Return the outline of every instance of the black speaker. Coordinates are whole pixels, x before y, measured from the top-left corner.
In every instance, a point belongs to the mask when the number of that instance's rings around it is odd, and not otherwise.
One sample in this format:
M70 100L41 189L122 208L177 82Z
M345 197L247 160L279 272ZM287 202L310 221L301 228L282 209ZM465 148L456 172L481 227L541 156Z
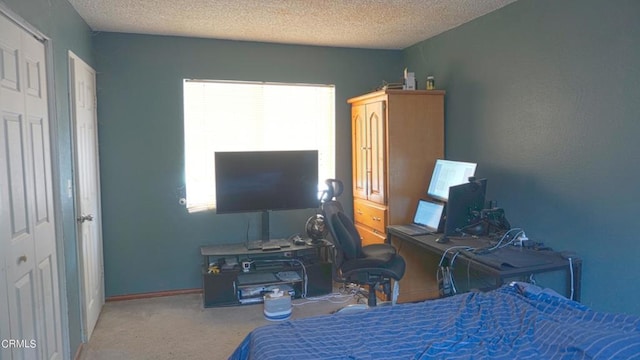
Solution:
M306 267L308 280L307 285L307 296L316 296L325 295L331 293L333 289L332 282L332 264L327 262L318 262L307 266Z

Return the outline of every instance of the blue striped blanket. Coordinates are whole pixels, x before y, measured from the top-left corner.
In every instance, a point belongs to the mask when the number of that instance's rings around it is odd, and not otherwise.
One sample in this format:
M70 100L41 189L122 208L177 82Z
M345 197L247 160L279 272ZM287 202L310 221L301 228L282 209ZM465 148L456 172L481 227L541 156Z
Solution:
M403 359L625 359L640 358L640 318L635 316L597 312L581 304L518 282L487 293L466 293L447 298L393 306L383 306L355 313L335 314L294 320L258 328L248 334L229 359L275 360L280 359Z

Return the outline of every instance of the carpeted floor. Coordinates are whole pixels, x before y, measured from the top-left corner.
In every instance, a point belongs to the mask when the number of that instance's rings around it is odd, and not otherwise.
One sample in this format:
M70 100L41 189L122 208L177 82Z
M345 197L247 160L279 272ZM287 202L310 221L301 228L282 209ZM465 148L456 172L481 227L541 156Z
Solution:
M136 300L110 302L106 303L90 340L82 349L80 360L134 360L205 359L209 360L226 359L250 331L257 327L274 323L265 319L262 304L214 308L203 308L201 293ZM331 313L358 300L355 295L342 295L312 302L305 299L293 300L292 319Z

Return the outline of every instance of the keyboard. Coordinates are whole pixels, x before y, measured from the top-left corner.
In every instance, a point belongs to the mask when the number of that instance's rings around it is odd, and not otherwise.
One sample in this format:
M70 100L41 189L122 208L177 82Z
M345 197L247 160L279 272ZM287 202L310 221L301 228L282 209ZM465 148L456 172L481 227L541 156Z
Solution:
M261 248L262 251L267 251L280 250L281 248L281 246L277 244L263 244Z
M262 243L261 248L264 251L268 251L279 250L282 248L290 247L291 245L291 241L287 239L273 239L275 240L271 240Z
M395 225L394 228L402 232L412 236L422 235L433 234L434 232L429 230L428 228L419 226L414 224L409 224L405 225Z
M291 241L288 239L276 239L272 240L266 241L259 240L249 241L245 244L248 250L259 250L268 251L279 250L282 248L286 248L291 246Z

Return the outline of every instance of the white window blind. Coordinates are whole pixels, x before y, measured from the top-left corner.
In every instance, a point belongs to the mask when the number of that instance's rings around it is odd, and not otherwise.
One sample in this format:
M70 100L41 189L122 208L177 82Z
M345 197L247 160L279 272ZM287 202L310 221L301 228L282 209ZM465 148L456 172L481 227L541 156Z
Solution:
M184 85L185 173L187 207L190 212L216 208L214 153L218 151L319 150L319 179L333 178L335 173L335 91L333 86L321 85L239 82L199 80L186 79Z

